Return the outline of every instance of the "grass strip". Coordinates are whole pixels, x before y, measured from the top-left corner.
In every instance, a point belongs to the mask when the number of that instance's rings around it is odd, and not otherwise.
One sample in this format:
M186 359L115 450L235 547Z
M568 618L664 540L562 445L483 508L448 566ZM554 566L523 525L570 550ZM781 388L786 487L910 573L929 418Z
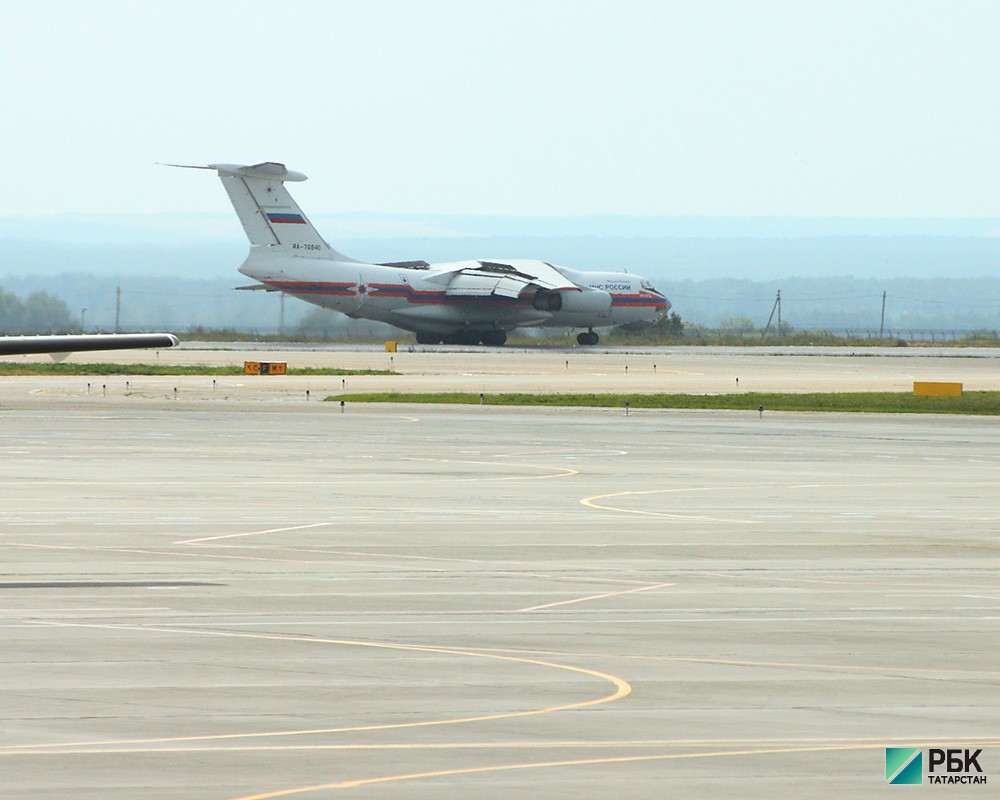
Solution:
M103 375L148 376L160 375L167 376L193 375L198 376L245 376L243 366L168 365L164 364L65 363L33 363L0 361L0 376L99 376ZM357 376L391 375L398 374L391 370L326 368L289 368L286 374L301 376Z
M494 406L588 407L624 408L626 402L634 409L670 409L757 410L761 405L767 410L866 413L927 413L1000 415L1000 392L994 391L965 392L962 397L918 397L908 392L822 393L754 393L711 395L679 394L538 394L516 393L486 394L482 396L482 404ZM410 393L388 392L331 395L324 400L332 402L440 404L480 404L480 395L476 393Z

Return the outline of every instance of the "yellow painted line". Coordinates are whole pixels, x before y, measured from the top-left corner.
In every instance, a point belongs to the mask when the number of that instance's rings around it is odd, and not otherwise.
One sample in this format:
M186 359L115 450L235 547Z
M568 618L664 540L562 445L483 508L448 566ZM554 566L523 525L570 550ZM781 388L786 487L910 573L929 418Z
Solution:
M489 461L454 460L435 461L435 463L450 463L491 466L518 467L529 469L545 469L558 470L558 472L537 476L524 476L490 477L490 481L530 480L551 478L566 477L579 474L578 470L557 466L517 463ZM453 482L480 482L483 478L472 478L458 479Z
M803 484L778 484L720 485L689 487L676 487L663 489L640 491L626 491L592 496L579 500L582 505L596 509L672 519L721 522L735 524L755 525L763 523L754 520L723 518L700 515L687 515L656 511L646 511L599 503L598 501L611 498L657 494L676 494L713 491L784 490L818 488L834 488L833 484L819 483L807 483ZM894 484L882 483L877 485L894 485ZM865 484L871 486L876 484Z
M349 732L395 730L453 725L534 716L591 707L613 702L628 696L632 690L631 685L622 678L586 668L529 658L445 647L292 636L286 636L191 629L73 623L61 623L38 621L40 625L124 631L154 632L175 635L186 635L334 645L428 653L486 659L496 661L525 664L570 672L611 683L616 688L612 693L596 698L562 705L519 711L403 723L354 726L334 728L248 733L109 740L85 742L48 743L25 745L13 745L0 748L0 753L11 751L106 746L111 745L206 741L298 736Z
M905 666L841 665L801 662L777 662L706 658L698 657L679 657L669 656L662 659L669 661L712 664L727 666L744 666L773 668L812 669L857 672L890 673L910 673L936 675L945 675L949 674L981 677L986 676L994 677L1000 675L999 671L986 671L913 667Z
M753 525L762 524L754 520L723 518L705 515L694 515L655 511L648 511L624 508L616 506L601 504L595 501L619 497L656 494L677 493L685 491L705 491L714 490L726 487L701 487L686 489L668 489L641 491L629 491L591 496L580 500L582 505L595 509L678 520L719 522L732 524Z
M905 666L853 665L823 663L722 659L715 659L707 657L686 656L622 655L610 653L544 650L503 649L496 652L508 652L550 657L599 658L630 661L673 662L708 663L724 666L740 666L793 669L812 669L884 673L911 673L937 675L951 675L977 677L1000 677L1000 670L969 670L946 668L926 668ZM480 652L491 652L485 649Z
M522 770L660 761L701 759L726 757L865 750L881 750L885 744L839 744L832 745L709 751L694 753L681 753L568 760L475 767L402 774L344 781L285 789L237 797L232 800L263 800L321 791L356 788L363 786L432 778ZM904 745L919 748L938 746L940 742L921 742L907 740Z

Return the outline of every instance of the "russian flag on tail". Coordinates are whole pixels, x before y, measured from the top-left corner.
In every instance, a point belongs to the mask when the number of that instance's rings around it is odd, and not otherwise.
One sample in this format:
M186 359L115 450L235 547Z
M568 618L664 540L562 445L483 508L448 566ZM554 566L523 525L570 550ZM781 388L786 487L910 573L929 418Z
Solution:
M266 212L267 219L272 223L295 224L306 224L305 220L301 214L293 213L288 213Z

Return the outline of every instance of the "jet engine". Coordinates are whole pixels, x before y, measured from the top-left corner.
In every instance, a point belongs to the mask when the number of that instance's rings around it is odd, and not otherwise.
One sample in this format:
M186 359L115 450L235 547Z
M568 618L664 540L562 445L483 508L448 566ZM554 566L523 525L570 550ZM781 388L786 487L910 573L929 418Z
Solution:
M540 291L535 294L532 305L536 310L555 313L559 312L577 314L592 314L600 316L608 313L612 305L612 296L607 292L599 290Z

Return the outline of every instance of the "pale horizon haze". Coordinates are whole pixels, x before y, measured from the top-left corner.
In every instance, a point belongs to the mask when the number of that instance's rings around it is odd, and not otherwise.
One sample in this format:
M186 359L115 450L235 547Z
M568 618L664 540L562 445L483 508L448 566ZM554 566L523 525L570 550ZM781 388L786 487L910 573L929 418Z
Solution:
M1000 217L1000 103L1000 4L987 2L308 2L61 2L3 5L3 127L5 183L0 218L72 213L125 214L232 212L213 174L171 169L156 162L188 163L281 161L311 178L292 191L308 214L349 212L555 216L598 214L739 216Z

